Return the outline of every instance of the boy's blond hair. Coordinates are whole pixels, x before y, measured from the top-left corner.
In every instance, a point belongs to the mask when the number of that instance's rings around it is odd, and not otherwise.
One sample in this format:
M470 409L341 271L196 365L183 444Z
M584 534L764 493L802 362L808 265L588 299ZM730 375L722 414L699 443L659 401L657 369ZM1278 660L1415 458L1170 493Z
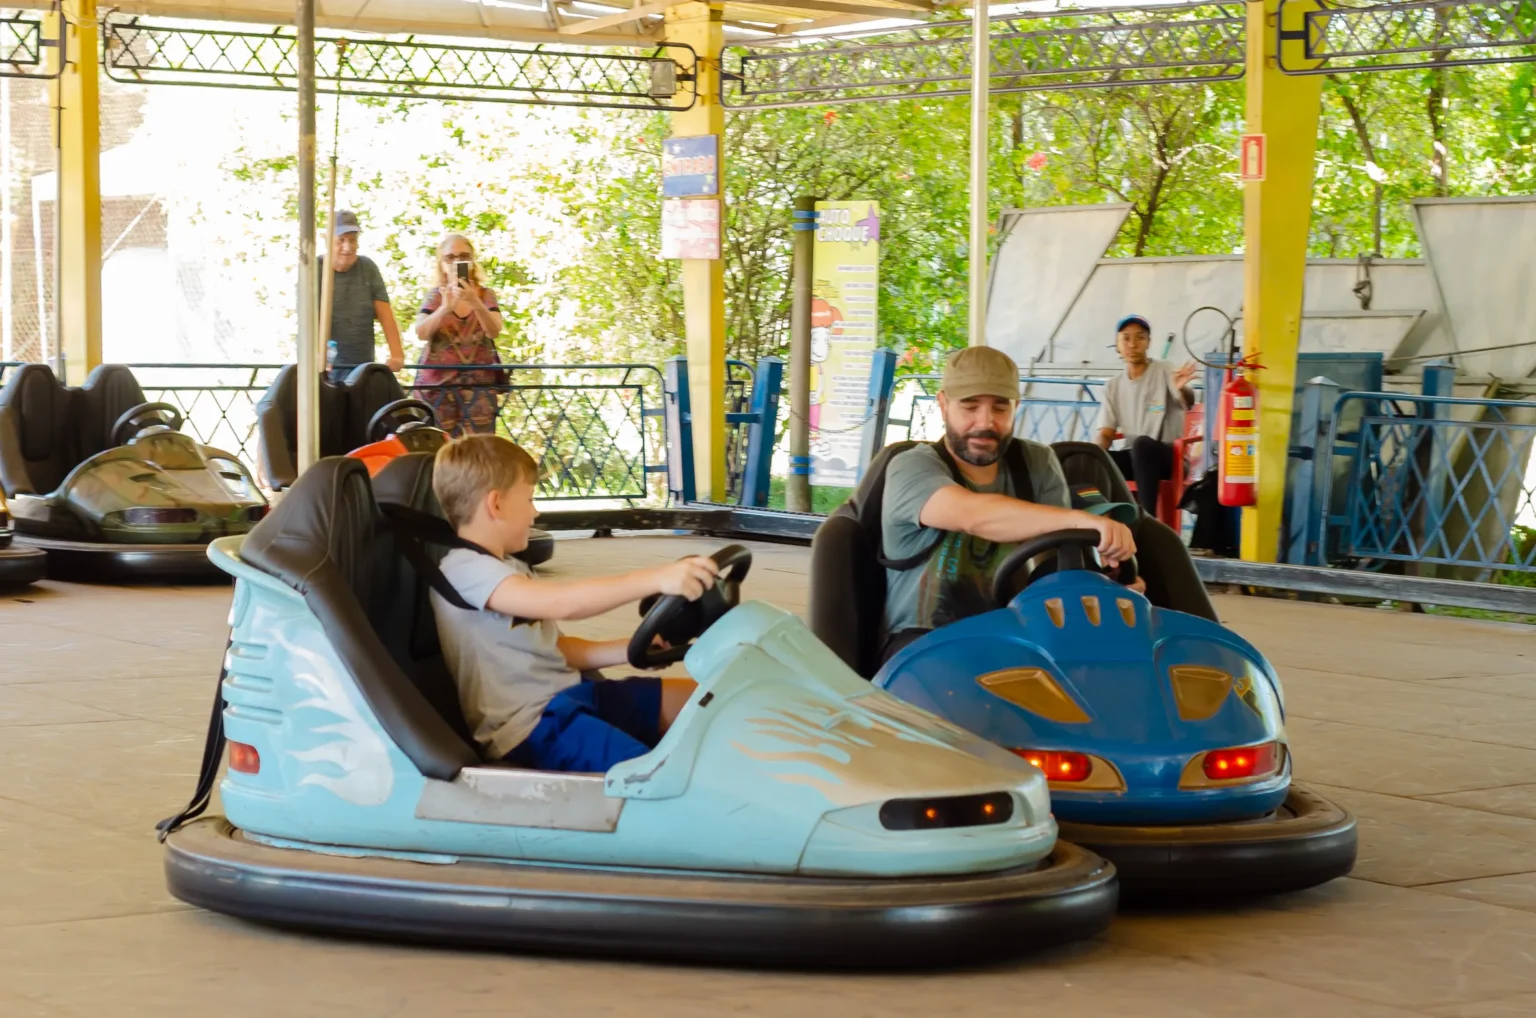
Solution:
M479 504L490 491L505 491L520 481L537 484L539 473L537 463L527 451L503 436L490 434L475 434L452 440L436 454L433 476L433 490L449 522L456 527L463 526L472 519Z

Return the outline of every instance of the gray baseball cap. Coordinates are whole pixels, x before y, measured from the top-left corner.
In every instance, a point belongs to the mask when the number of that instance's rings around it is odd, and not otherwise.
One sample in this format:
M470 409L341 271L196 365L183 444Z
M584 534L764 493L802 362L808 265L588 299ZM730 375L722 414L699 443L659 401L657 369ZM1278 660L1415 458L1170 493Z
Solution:
M356 213L349 210L341 210L336 212L335 219L334 235L339 236L347 234L354 234L362 232Z

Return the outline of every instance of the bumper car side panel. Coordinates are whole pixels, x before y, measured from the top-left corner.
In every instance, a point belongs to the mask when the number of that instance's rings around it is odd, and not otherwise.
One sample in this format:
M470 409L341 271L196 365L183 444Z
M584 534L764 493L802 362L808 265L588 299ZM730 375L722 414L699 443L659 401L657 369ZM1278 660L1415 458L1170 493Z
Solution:
M156 582L228 582L228 576L208 559L208 544L128 544L84 541L17 534L15 546L46 552L48 577L64 580L116 583Z
M1314 886L1350 873L1357 855L1356 820L1348 811L1307 790L1293 785L1284 806L1271 818L1251 822L1177 827L1142 827L1060 823L1061 836L1088 848L1115 863L1129 897L1160 897L1172 895L1213 898L1283 892Z
M19 543L11 545L7 534L7 547L0 547L0 588L22 587L43 579L47 569L47 556L45 552Z
M168 838L165 871L172 894L191 904L254 921L351 935L546 951L638 955L689 961L818 967L877 967L972 963L1090 937L1106 927L1117 903L1114 869L1092 854L1062 843L1042 865L977 876L883 880L820 879L572 866L514 865L465 861L436 865L393 858L341 856L258 844L243 837L221 817L192 823Z

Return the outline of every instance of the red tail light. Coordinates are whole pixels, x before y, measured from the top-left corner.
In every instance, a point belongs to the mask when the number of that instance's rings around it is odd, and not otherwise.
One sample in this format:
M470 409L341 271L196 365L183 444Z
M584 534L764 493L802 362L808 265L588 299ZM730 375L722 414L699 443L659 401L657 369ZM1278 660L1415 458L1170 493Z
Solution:
M250 774L257 774L260 770L260 758L257 749L251 745L232 741L228 741L228 758L230 770L241 773Z
M1278 766L1278 752L1276 743L1272 742L1254 746L1213 750L1206 753L1202 764L1204 773L1210 780L1228 780L1263 776L1274 772Z
M1050 782L1076 783L1084 781L1089 777L1093 769L1092 759L1086 754L1064 751L1040 751L1014 748L1013 752L1041 770Z

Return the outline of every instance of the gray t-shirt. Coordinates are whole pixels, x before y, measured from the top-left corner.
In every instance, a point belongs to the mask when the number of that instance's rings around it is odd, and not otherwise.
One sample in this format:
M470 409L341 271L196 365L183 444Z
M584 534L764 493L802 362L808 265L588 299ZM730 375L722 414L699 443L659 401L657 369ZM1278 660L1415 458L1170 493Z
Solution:
M358 256L355 264L347 271L335 273L329 340L337 344L335 366L354 366L375 361L375 301L388 302L389 298L383 277L376 263L365 256ZM323 274L324 264L321 258L321 269Z
M1140 436L1148 436L1169 444L1182 437L1185 417L1184 396L1173 383L1173 369L1167 362L1151 359L1143 373L1134 380L1125 372L1110 379L1105 388L1096 430L1113 429L1120 432L1128 442Z
M996 607L989 601L992 573L1015 545L998 544L960 532L947 533L924 564L907 570L887 570L886 625L889 634L915 628L937 628ZM920 511L936 491L956 483L948 467L932 444L925 443L894 457L888 465L882 515L884 552L888 559L899 560L919 553L932 543L937 532L919 523ZM1014 438L1023 445L1035 503L1070 508L1070 493L1061 468L1051 448L1040 443ZM1015 495L1005 460L1000 462L996 481L987 487L966 486L980 492Z
M430 594L445 662L456 681L462 710L478 744L490 759L500 759L520 744L533 730L545 706L556 694L582 681L580 675L568 665L559 647L560 630L554 621L540 620L514 625L512 619L485 606L493 591L510 575L533 576L530 566L515 559L500 560L469 549L454 548L441 561L441 571L466 602L483 607L479 612L452 607L434 591Z

